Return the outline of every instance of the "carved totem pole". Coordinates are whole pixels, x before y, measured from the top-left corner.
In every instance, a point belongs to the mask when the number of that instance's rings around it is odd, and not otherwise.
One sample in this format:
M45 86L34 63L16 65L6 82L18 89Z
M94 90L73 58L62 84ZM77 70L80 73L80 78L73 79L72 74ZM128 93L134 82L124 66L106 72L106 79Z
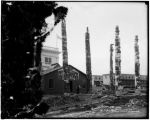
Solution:
M139 86L138 81L139 83L140 75L140 66L139 57L140 59L139 54L139 49L138 40L138 36L135 36L135 47L134 45L135 51L135 88L138 88Z
M92 90L92 78L91 65L91 59L90 46L90 40L89 42L90 37L88 29L88 28L87 26L87 30L85 34L85 40L86 50L85 48L86 54L86 74L88 79L87 86L87 92L91 92Z
M67 45L67 41L66 28L66 22L64 18L62 21L62 25L61 23L62 27L62 47L63 61L63 65L64 67L68 65L68 56Z
M113 70L113 44L110 44L110 78L111 90L115 91L114 90L114 83Z
M119 32L119 28L120 27L116 26L116 31L115 29L116 34L115 39L115 86L117 90L119 85L119 84L121 81L120 82L121 68L121 56L120 43Z

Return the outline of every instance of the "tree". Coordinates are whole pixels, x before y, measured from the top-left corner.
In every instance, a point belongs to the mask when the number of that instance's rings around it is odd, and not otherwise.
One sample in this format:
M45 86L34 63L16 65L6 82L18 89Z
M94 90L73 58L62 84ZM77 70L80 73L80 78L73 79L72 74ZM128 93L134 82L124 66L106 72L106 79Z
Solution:
M10 99L10 96L13 96L13 100L15 101L15 107L22 107L25 105L30 103L35 104L39 102L41 98L41 96L37 96L37 93L41 92L40 91L40 83L41 77L38 70L32 70L32 74L31 75L32 79L27 79L28 74L29 76L29 68L37 67L37 69L40 65L41 61L40 55L41 56L42 43L43 43L46 37L50 32L43 33L43 31L41 30L43 26L47 27L46 23L45 22L45 18L54 14L55 18L55 22L54 27L62 20L60 19L64 19L67 14L68 9L62 6L58 7L58 6L55 2L45 1L47 2L33 1L24 2L22 1L14 1L8 2L3 0L1 5L2 7L2 22L1 20L2 26L1 31L2 31L1 35L2 41L2 60L1 58L2 66L2 72L1 70L2 76L1 82L2 88L2 103L2 116L7 119L8 115L3 114L4 113L6 113L8 104L4 104ZM34 56L34 46L36 42L36 62L35 67L33 63ZM31 91L29 92L27 88L31 88ZM27 84L30 80L32 84ZM34 38L38 36L37 40ZM26 101L24 100L26 97L27 99ZM33 99L28 99L28 98L32 98ZM35 94L30 94L33 93Z

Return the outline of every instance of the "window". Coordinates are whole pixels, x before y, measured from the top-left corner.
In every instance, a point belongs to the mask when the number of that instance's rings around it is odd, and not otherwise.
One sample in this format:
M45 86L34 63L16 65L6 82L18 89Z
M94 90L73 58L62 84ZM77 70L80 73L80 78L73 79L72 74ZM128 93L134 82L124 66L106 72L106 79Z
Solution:
M45 64L51 64L51 58L45 57Z
M94 81L94 85L99 86L100 86L100 81Z
M49 88L54 88L54 80L53 79L49 79Z

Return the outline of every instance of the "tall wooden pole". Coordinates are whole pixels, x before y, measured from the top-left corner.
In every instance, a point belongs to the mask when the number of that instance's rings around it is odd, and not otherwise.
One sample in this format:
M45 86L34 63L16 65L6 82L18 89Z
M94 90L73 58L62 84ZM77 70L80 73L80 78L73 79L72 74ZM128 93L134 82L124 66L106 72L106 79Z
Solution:
M85 38L86 52L86 72L88 80L87 85L87 92L91 92L92 90L92 77L91 64L91 59L90 46L90 40L89 42L90 37L88 28L87 26L87 30L85 34Z
M110 44L110 78L111 90L114 91L114 85L113 72L113 44Z
M62 25L62 47L63 61L63 66L67 66L68 64L68 57L67 44L67 40L66 27L66 22L64 18L62 21L61 27Z
M139 82L140 76L140 63L139 58L140 60L139 53L139 49L138 40L138 36L135 36L135 47L134 45L135 51L135 88L139 87L138 80Z
M119 32L119 28L120 27L116 26L116 31L115 29L116 34L115 39L115 85L117 90L119 85L120 81L121 69L121 56L120 43Z
M65 19L63 19L61 24L62 38L62 52L63 64L63 68L64 78L63 76L65 83L64 84L65 88L64 86L65 90L63 91L68 92L72 92L70 87L70 83L69 79L67 75L69 71L68 66L68 58L67 43L67 38L66 27L66 23Z

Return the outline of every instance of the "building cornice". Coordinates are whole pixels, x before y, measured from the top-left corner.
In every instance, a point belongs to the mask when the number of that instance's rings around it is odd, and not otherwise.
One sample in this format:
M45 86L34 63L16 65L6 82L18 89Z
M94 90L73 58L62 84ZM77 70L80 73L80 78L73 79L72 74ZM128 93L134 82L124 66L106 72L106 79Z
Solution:
M45 53L43 52L47 53L51 53L60 54L61 52L53 50L46 49L42 49L42 53Z

